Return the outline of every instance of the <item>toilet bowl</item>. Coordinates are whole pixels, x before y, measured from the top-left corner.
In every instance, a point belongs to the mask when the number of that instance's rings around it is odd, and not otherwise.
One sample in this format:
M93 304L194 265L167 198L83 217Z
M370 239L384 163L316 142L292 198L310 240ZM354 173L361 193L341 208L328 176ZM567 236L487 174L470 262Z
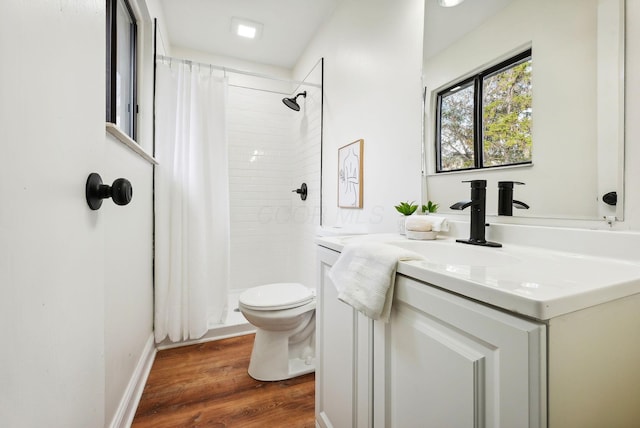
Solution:
M252 378L263 381L273 381L287 379L315 371L315 309L316 303L314 290L297 283L277 283L252 287L239 295L239 309L248 321L256 328L256 332L248 372Z

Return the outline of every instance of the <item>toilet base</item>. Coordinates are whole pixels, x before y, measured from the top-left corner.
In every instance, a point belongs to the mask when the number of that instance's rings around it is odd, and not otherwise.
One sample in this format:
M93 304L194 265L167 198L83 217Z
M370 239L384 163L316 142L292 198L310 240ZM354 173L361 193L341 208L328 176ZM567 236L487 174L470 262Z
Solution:
M251 365L248 370L248 374L254 379L260 381L277 381L289 379L311 373L315 372L315 360L310 363L300 358L294 358L289 361L289 368L286 374L282 373L277 374L271 373L265 373L260 370L252 370Z
M257 330L255 338L252 353L248 370L249 375L253 378L260 381L275 381L288 379L310 373L315 371L315 359L312 351L302 348L298 345L296 350L290 349L288 338L281 333L262 330ZM289 359L290 355L296 356ZM313 336L309 339L313 340Z
M313 296L308 302L291 308L269 309L264 310L247 307L241 298L239 302L239 308L247 320L256 328L256 332L248 370L249 375L256 380L265 381L275 381L288 379L315 371L315 300Z
M299 376L314 372L315 372L315 359L313 358L309 359L295 358L289 360L289 368L290 378Z

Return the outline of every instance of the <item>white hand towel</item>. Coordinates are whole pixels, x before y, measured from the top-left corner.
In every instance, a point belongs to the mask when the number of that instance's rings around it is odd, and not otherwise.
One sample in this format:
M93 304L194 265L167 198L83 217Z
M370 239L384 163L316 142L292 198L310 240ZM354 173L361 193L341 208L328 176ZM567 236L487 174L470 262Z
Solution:
M429 225L431 226L431 230L439 232L440 231L449 231L449 226L448 222L446 218L441 216L430 215L416 215L408 216L405 221L405 226L406 230L421 231L426 231L426 227Z
M340 257L329 272L329 276L338 290L338 298L374 320L381 320L388 322L390 314L394 288L397 263L402 260L413 260L423 258L419 254L391 245L372 242L367 243L349 244L344 247Z
M432 222L428 219L426 215L413 215L407 217L405 221L405 227L406 231L428 232L432 231L433 227Z

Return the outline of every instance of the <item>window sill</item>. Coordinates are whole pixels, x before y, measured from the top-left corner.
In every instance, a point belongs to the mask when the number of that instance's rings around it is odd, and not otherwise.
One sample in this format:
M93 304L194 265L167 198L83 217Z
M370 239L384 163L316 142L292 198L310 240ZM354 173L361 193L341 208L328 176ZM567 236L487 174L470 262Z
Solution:
M469 169L463 170L457 170L437 172L432 172L422 175L427 176L440 176L440 177L449 175L462 174L467 174L486 173L489 171L495 171L512 169L529 168L533 167L533 162L525 164L508 165L482 168Z
M157 161L154 157L150 155L143 149L133 140L129 136L119 129L116 125L112 123L106 122L106 131L113 136L127 147L144 159L148 162L154 165L158 165Z

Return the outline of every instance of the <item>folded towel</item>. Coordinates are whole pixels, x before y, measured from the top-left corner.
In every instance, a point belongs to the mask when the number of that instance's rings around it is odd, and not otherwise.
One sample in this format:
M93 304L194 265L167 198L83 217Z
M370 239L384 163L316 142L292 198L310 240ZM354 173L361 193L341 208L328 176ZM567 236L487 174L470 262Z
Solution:
M447 220L445 217L432 215L413 215L407 217L405 221L405 226L406 230L421 231L449 231L449 225Z
M432 231L433 226L431 221L426 218L429 216L421 215L417 215L413 216L408 216L405 221L405 227L406 231L428 232Z
M350 305L370 318L388 322L390 313L396 274L397 262L403 260L413 260L423 258L418 254L395 246L373 242L349 244L344 247L340 257L329 272L329 276L338 290L338 299Z

